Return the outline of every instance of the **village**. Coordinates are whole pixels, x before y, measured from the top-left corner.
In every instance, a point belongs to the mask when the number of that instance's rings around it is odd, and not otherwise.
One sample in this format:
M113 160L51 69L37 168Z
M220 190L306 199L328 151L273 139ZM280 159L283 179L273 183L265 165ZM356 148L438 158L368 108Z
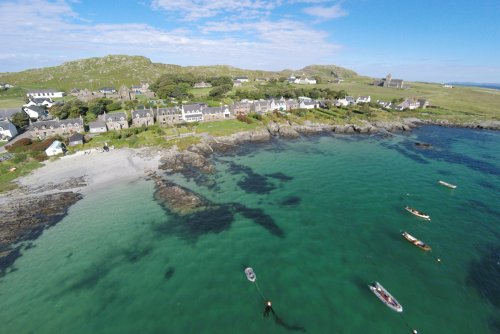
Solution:
M402 111L428 107L430 102L422 98L407 98L402 101L372 101L371 96L343 96L336 99L315 99L305 96L301 96L295 99L280 97L256 100L244 99L228 104L219 101L219 106L210 106L204 102L178 101L170 98L168 107L161 106L158 99L147 82L141 82L140 85L129 87L123 86L118 89L114 87L102 87L95 91L76 88L66 92L47 89L29 90L26 94L26 104L18 108L0 109L0 140L10 142L19 134L33 140L41 140L57 136L65 138L66 143L58 142L58 150L47 150L47 156L63 153L65 144L71 146L80 145L93 136L110 131L119 131L131 128L141 128L157 125L161 127L171 127L182 124L218 121L237 118L251 114L263 115L271 112L286 113L296 110L319 110L333 108L347 108L366 105L384 110ZM85 102L101 98L112 100L123 105L125 101L135 101L139 98L151 102L149 106L139 105L129 109L125 108L97 115L97 119L86 122L83 117L61 119L50 114L53 107L62 107L67 96ZM402 79L395 79L389 74L385 79L374 81L372 85L401 89L407 87ZM285 82L291 85L316 85L316 79L291 75ZM18 127L12 122L15 117L20 118L19 112L29 119L29 125L23 129ZM240 87L251 80L247 76L233 77L233 87ZM192 89L211 88L212 84L205 82L198 82L193 85ZM263 83L269 82L268 78L255 78L254 82ZM337 77L334 83L340 85L343 80ZM15 87L4 83L5 89Z

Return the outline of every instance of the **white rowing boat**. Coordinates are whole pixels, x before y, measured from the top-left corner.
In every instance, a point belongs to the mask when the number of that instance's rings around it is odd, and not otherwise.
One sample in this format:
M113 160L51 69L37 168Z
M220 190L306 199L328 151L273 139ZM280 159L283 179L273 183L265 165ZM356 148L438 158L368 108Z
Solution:
M425 251L430 251L431 249L431 247L420 240L418 239L406 232L403 232L402 235L405 239L414 245Z
M406 210L416 216L430 221L431 220L429 215L426 214L408 206L406 206L405 209Z
M368 285L371 291L387 306L393 310L397 312L403 312L403 308L401 304L379 283L378 282L374 282Z
M457 186L441 180L439 180L438 183L449 188L453 189L457 188Z
M250 267L249 267L244 270L244 271L248 280L252 282L255 282L256 280L256 276L252 268Z

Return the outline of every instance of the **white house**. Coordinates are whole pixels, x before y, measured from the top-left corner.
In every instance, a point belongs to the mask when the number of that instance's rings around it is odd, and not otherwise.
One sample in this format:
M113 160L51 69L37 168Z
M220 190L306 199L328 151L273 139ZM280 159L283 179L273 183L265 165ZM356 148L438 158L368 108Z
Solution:
M63 97L64 93L60 91L56 91L52 89L45 89L41 90L30 90L26 93L28 97L39 98L47 97L54 98L58 98Z
M63 143L57 140L55 140L45 151L46 155L49 156L54 156L59 154L63 154L65 151L65 147Z
M345 107L351 104L347 101L347 99L346 98L342 98L337 100L336 99L335 106L341 106Z
M234 80L235 82L239 82L241 83L245 82L249 82L249 78L245 76L240 76L242 77L235 77Z
M295 78L295 81L294 79L293 83L298 84L315 84L317 83L315 79L304 78L304 79L299 78Z
M117 92L115 88L113 87L103 87L99 89L99 92L105 94L113 94Z
M416 109L420 107L420 103L418 100L412 99L406 99L395 108L398 110L403 110L407 109L411 110Z
M287 110L287 106L286 102L283 98L281 99L273 99L270 104L270 110L274 111L275 110L282 111L286 111Z
M190 105L182 105L181 110L181 116L183 121L187 122L191 122L202 121L203 119L202 105L198 104L192 104Z
M310 100L309 101L303 100L301 102L300 100L299 107L301 109L313 109L319 107L319 106L318 102Z
M17 135L18 133L16 127L10 121L6 120L2 121L0 121L0 141L7 141L11 139Z
M45 108L44 107L36 106L26 106L28 107L23 107L23 110L28 114L31 119L37 119L48 114Z
M23 105L24 107L35 106L45 106L49 108L53 106L54 104L54 103L50 97L46 98L30 98L30 100L27 104Z
M356 101L356 103L367 103L371 102L371 97L369 96L359 96Z

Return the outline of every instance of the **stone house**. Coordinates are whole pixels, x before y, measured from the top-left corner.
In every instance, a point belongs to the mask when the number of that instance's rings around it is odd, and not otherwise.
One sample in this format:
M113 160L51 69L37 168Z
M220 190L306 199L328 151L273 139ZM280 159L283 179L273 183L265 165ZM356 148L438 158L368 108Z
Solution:
M68 144L69 146L73 146L80 145L84 143L84 135L79 133L75 133L69 137L68 140Z
M89 132L92 133L102 133L107 132L107 130L106 123L103 121L98 121L94 122L90 122L89 125Z
M84 132L84 125L83 120L80 116L80 118L60 120L56 119L57 120L42 121L32 122L29 127L31 136L33 138L38 138L42 139L53 136L58 135L65 135Z
M270 101L266 100L262 100L260 101L254 101L252 105L251 106L251 111L259 114L266 113L271 110L270 107Z
M105 122L108 129L109 130L118 130L130 128L129 127L128 121L126 113L122 112L118 112L116 113L108 113L110 114L104 113L105 114L99 116L99 120L103 121Z
M373 83L374 86L378 86L392 88L406 88L408 87L404 85L404 80L400 79L393 79L391 74L387 74L386 78L382 78L381 80L375 80Z
M293 99L290 99L285 101L287 110L292 110L299 109L299 102Z
M152 109L139 109L137 110L133 110L131 114L132 114L132 127L138 127L145 126L154 125L154 113Z
M223 106L217 107L208 107L202 108L203 117L203 121L209 121L226 119L230 118L231 114L229 109L227 105Z
M177 107L174 107L170 108L158 108L156 114L156 121L161 125L171 125L180 123L183 121L181 109Z
M238 103L234 103L232 107L232 111L233 115L244 115L248 114L251 110L251 104L248 102L236 102Z

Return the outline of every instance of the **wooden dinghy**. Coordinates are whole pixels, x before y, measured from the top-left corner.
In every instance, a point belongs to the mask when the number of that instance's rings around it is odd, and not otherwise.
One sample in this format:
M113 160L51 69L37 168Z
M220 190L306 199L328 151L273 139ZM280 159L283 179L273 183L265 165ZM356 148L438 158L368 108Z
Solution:
M429 215L426 214L408 206L406 206L405 209L406 210L416 216L430 221L431 220Z
M402 235L405 239L414 245L421 249L425 251L430 251L431 249L432 248L420 240L414 237L408 233L407 232L403 232Z
M378 282L374 282L370 284L369 283L369 287L372 292L387 306L391 309L397 312L402 312L403 308L401 304L379 283Z

